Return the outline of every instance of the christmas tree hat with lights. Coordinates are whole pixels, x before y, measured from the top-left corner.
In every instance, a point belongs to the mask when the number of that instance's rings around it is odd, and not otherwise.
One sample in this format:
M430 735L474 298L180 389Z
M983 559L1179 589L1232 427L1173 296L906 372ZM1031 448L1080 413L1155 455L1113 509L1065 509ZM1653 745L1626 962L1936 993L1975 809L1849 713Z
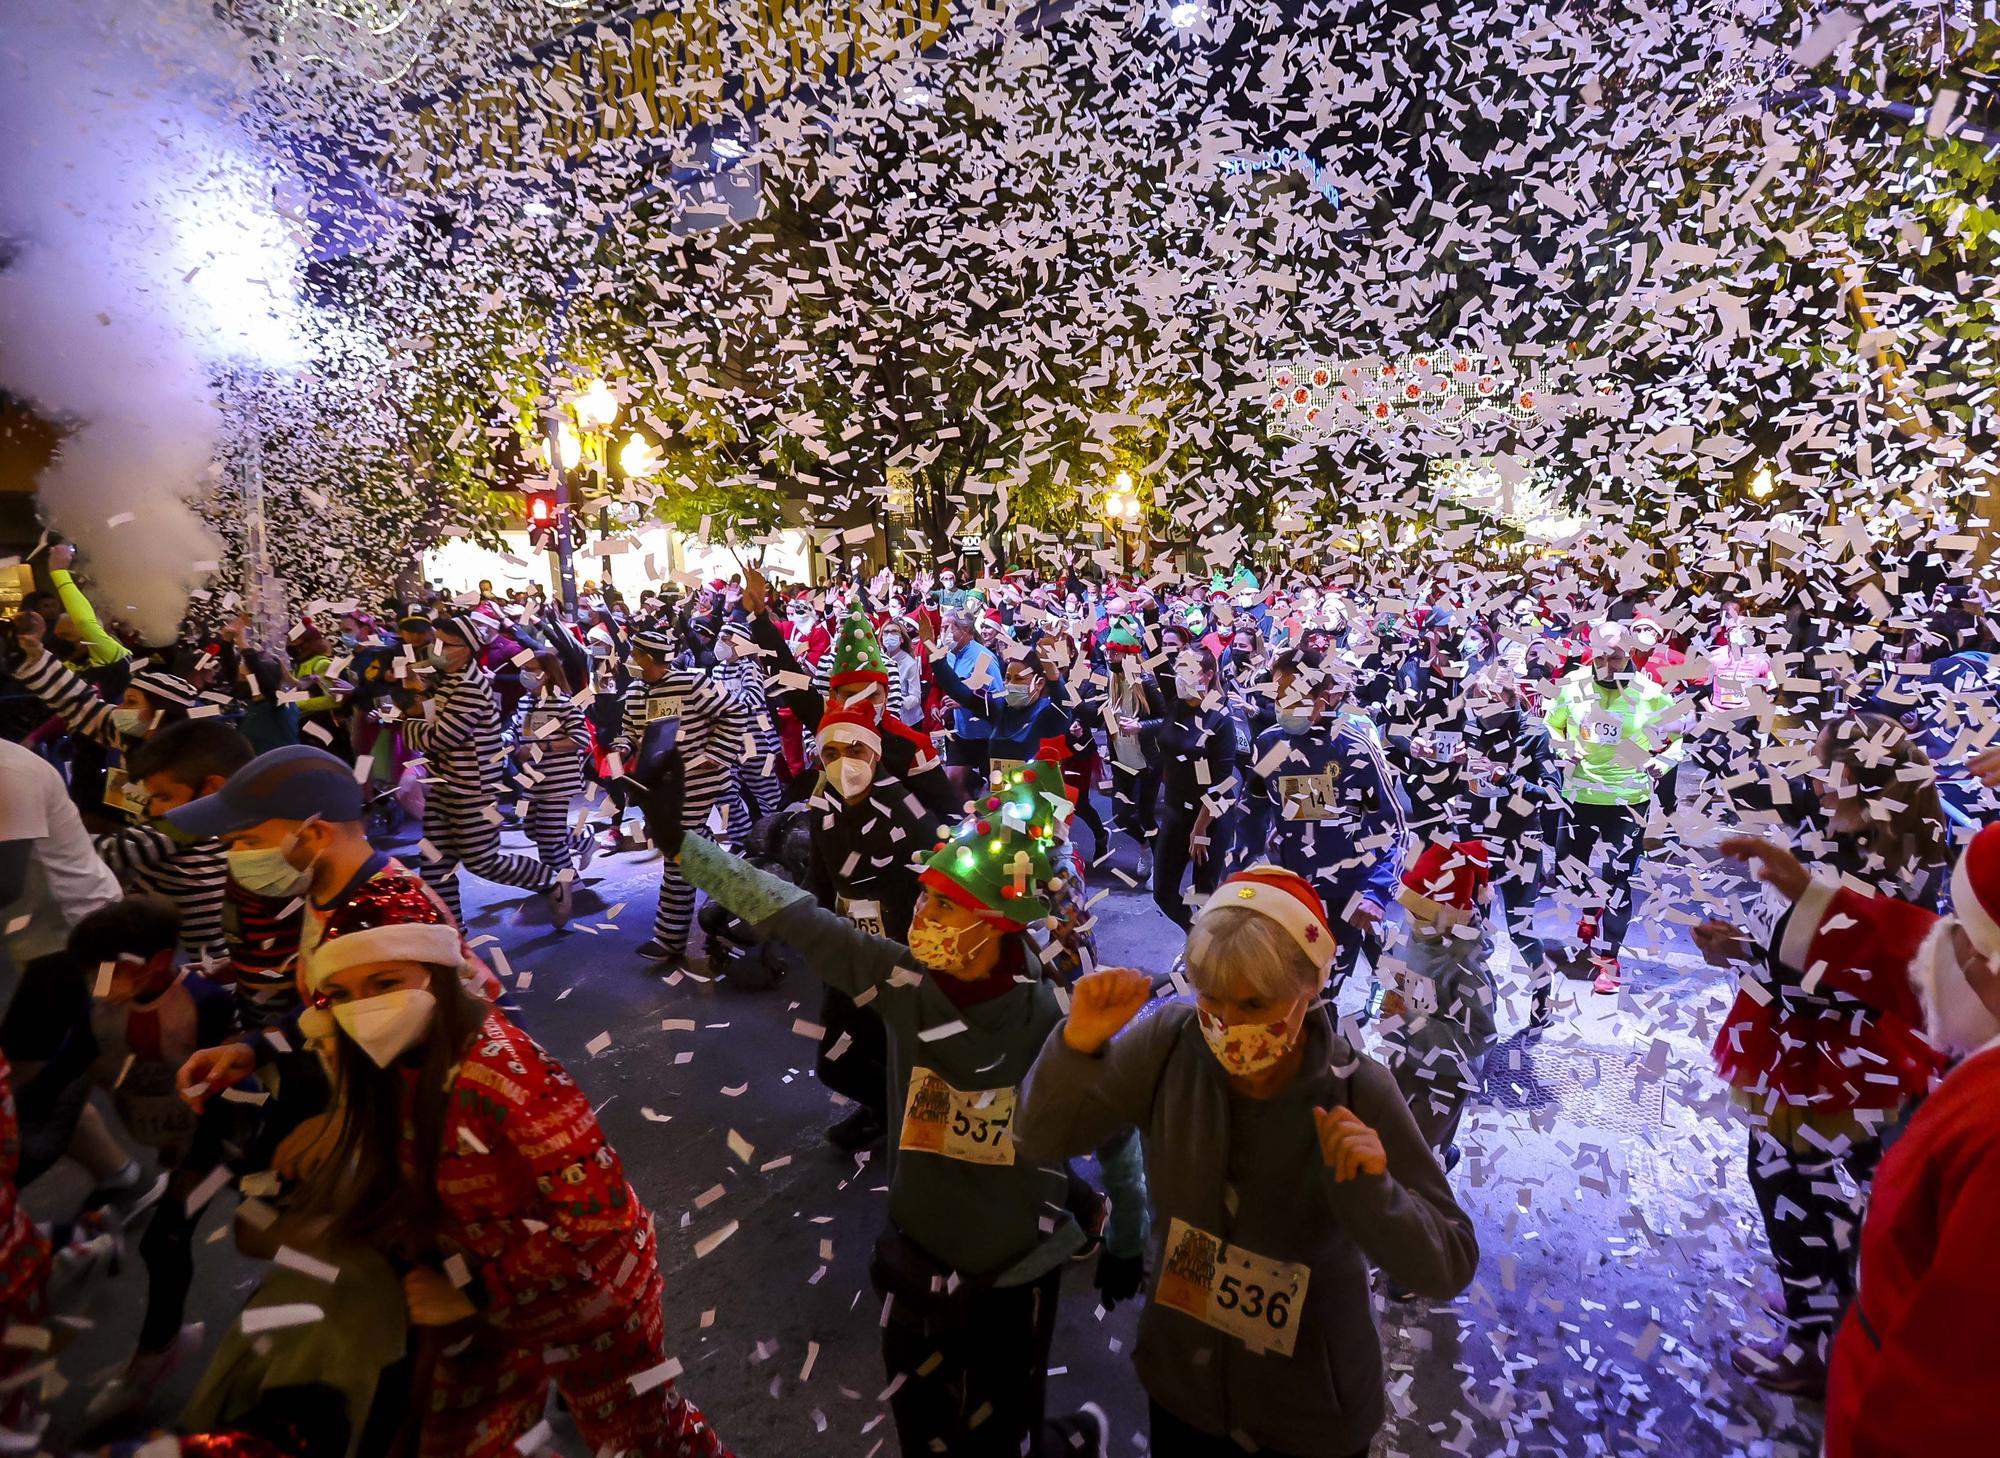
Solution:
M1051 837L1048 814L1037 815L1026 798L1016 794L992 794L975 803L977 809L952 830L925 861L919 880L925 887L965 907L989 913L1024 928L1052 914L1045 895L1058 887L1049 856Z
M861 688L871 684L887 687L888 679L878 639L872 626L856 603L843 621L831 651L833 655L828 682L832 689Z
M1041 827L1040 838L1047 844L1065 835L1073 809L1073 803L1060 765L1047 758L1039 758L1007 771L988 797L997 796L1010 805L1018 805L1026 823ZM1046 748L1068 748L1059 740Z

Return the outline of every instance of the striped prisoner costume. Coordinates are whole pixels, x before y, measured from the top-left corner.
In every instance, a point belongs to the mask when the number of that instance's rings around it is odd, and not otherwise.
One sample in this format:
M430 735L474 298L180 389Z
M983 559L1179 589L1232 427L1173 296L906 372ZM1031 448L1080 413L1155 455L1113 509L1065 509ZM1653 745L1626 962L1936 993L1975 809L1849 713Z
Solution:
M675 666L656 684L636 678L626 690L620 732L612 748L626 764L636 764L648 722L673 717L679 720L676 742L685 763L683 826L720 839L722 833L708 823L716 806L727 806L738 745L730 738L735 699L717 687L711 671ZM662 947L677 955L685 952L694 910L695 894L674 863L664 863L654 937Z
M574 835L567 821L575 798L584 789L584 746L591 742L583 708L557 690L544 686L536 695L522 697L510 735L517 754L526 802L525 831L540 853L544 865L558 872L571 866ZM565 738L580 747L558 750L548 746Z
M182 915L181 947L192 959L219 957L223 948L222 912L225 894L226 853L217 839L190 840L166 829L144 824L130 826L95 839L96 851L117 876L128 893L158 894L174 902ZM49 653L19 673L20 683L64 720L72 732L93 740L124 756L143 742L121 734L111 720L113 706Z
M424 757L427 769L424 831L431 853L424 855L421 874L459 921L463 922L457 872L461 864L475 876L502 884L544 891L556 885L556 872L538 861L500 851L500 817L496 803L501 784L504 755L497 702L489 675L473 661L460 673L441 672L437 688L420 715L406 715L401 722L406 746Z
M714 682L736 702L731 731L741 796L757 818L777 810L781 797L782 748L773 713L768 703L763 665L755 656L741 654L725 663L718 663L713 672Z

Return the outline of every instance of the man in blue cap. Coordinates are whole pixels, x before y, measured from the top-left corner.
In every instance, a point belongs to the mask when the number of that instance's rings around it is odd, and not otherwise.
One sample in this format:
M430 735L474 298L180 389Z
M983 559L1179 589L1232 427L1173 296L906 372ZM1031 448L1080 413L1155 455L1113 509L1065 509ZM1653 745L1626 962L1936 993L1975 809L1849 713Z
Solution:
M294 979L294 1010L282 1023L223 1046L197 1052L180 1071L182 1093L223 1089L265 1062L302 1046L297 1031L297 987L310 983L306 973L328 919L342 905L367 889L399 878L423 886L421 878L367 841L364 798L355 770L336 756L312 746L292 745L265 752L238 771L216 792L168 813L170 822L188 833L219 838L227 850L230 875L267 896L301 897L305 912ZM432 890L428 899L444 905Z

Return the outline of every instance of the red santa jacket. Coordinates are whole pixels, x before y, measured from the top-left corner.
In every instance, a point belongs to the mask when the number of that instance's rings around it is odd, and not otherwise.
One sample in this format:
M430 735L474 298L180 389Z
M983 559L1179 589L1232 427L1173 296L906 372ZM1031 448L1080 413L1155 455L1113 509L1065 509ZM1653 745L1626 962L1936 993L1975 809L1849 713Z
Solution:
M632 1190L583 1093L557 1062L500 1012L491 1011L453 1079L436 1179L444 1215L438 1241L447 1256L462 1256L487 1320L518 1341L575 1341L616 1322L643 1300L658 1269L651 1215ZM414 1165L407 1142L401 1157L406 1174Z
M1825 1426L1825 1458L1927 1458L1992 1453L2000 1442L2000 1380L1996 1380L1995 1355L2000 1352L2000 1260L1995 1257L2000 1222L2000 1047L1989 1045L1952 1072L1916 1115L1878 1168L1861 1236L1859 1295L1839 1329L1832 1352Z
M1777 1095L1776 1103L1817 1112L1895 1108L1928 1090L1943 1062L1918 1031L1924 1017L1906 971L1912 956L1936 919L1932 913L1903 901L1863 895L1816 879L1792 908L1773 953L1775 977L1746 976L1712 1048L1720 1075L1733 1087L1760 1096Z

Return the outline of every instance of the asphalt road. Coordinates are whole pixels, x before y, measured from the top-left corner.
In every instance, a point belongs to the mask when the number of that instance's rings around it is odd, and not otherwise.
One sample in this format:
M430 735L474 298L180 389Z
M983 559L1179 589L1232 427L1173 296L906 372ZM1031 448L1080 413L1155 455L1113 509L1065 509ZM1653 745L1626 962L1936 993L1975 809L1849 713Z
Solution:
M1455 1184L1479 1231L1483 1254L1474 1286L1454 1303L1378 1303L1392 1411L1376 1454L1762 1455L1807 1458L1818 1449L1818 1408L1757 1392L1735 1377L1727 1353L1742 1328L1770 1334L1757 1293L1775 1284L1743 1173L1748 1136L1714 1076L1706 1049L1732 993L1730 977L1701 968L1684 938L1689 879L1655 860L1658 878L1628 946L1626 992L1611 998L1565 982L1556 1029L1526 1040L1527 993L1510 952L1503 962L1502 1046L1489 1061L1487 1096L1469 1112ZM884 1217L885 1182L870 1161L839 1155L822 1136L837 1111L812 1074L814 1043L793 1024L816 1019L819 989L803 971L765 992L688 975L669 982L630 954L649 933L658 861L632 853L601 859L588 877L604 906L560 934L548 928L535 898L467 881L472 933L494 937L511 970L519 1017L589 1091L638 1191L657 1213L665 1263L669 1348L685 1368L681 1383L743 1458L859 1458L896 1452L876 1338L880 1304L867 1285L867 1254ZM1137 1310L1100 1311L1086 1265L1071 1269L1051 1361L1051 1412L1095 1399L1112 1416L1114 1455L1143 1454L1143 1396L1129 1366ZM144 1289L135 1261L54 1293L55 1311L77 1334L60 1367L70 1382L52 1436L72 1432L83 1400L130 1349ZM1163 971L1180 945L1177 932L1118 872L1134 863L1122 836L1092 882L1110 893L1097 907L1103 959ZM226 1194L204 1222L191 1318L207 1322L208 1345L232 1319L260 1270L226 1241ZM72 1206L81 1189L75 1170L58 1169L27 1192L29 1207L43 1218ZM192 1364L159 1387L154 1415L165 1422L196 1377ZM1351 1016L1365 995L1355 978L1340 1003ZM1547 907L1544 929L1559 941L1563 911Z

